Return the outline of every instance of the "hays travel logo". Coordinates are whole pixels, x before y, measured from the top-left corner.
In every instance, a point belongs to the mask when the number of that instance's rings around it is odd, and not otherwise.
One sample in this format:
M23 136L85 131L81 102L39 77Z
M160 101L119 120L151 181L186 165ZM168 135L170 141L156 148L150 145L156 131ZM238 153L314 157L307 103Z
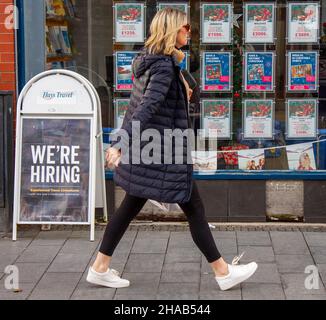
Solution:
M63 105L72 104L76 104L76 92L72 91L42 91L38 97L38 103L41 104L61 104L59 105L65 104Z

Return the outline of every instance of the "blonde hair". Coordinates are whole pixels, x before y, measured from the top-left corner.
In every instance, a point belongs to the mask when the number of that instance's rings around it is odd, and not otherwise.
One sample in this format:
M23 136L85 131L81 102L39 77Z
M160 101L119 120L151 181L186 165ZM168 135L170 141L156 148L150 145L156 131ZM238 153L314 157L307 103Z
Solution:
M186 13L180 10L171 7L167 7L157 12L152 21L150 27L150 36L145 44L145 48L152 54L158 54L171 55L175 49L175 46L178 32L182 27L184 25L188 23Z

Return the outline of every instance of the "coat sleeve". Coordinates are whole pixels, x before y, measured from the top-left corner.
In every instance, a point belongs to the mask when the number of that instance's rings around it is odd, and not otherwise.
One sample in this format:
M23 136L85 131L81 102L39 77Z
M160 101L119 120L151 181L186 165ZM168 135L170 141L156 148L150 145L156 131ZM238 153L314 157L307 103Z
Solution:
M150 77L147 86L140 103L134 112L130 121L128 121L124 126L123 124L122 129L126 130L130 138L132 132L132 122L138 121L140 126L140 133L159 109L160 105L164 103L174 76L174 69L169 65L161 61L153 64L151 68ZM111 145L113 146L117 143L115 142Z

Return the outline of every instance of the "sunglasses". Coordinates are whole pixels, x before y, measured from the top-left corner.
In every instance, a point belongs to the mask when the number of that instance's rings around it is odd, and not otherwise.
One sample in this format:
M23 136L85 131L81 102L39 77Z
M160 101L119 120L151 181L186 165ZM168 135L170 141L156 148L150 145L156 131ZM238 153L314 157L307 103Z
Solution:
M191 26L188 22L188 24L182 26L187 30L185 31L190 32L191 28Z

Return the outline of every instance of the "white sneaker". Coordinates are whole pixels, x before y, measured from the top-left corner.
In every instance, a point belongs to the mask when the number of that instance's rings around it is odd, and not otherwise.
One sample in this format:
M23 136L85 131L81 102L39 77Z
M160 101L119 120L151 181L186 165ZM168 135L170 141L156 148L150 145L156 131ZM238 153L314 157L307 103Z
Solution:
M256 262L252 262L248 264L242 265L237 265L243 254L238 257L235 257L233 260L232 265L228 264L228 266L229 274L225 276L215 276L215 278L221 290L225 291L235 286L248 279L254 274L258 267L257 263Z
M92 267L90 267L88 273L86 280L90 283L107 287L116 288L120 288L127 287L130 285L130 281L125 279L123 279L119 276L119 272L114 269L110 268L104 273L99 273L95 271Z

